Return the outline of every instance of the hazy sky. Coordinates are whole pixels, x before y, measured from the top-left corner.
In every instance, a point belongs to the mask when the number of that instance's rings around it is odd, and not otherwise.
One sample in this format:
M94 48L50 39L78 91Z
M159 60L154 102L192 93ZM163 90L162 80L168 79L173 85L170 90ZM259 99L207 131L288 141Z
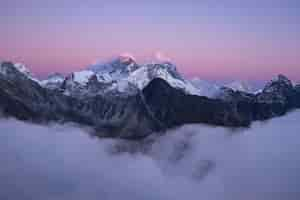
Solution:
M295 80L300 80L300 0L253 0L249 1L233 0L181 0L84 0L25 0L0 0L0 59L25 62L37 75L43 75L55 71L68 72L83 68L85 66L98 60L106 59L124 53L132 53L139 62L145 62L159 52L170 58L177 64L180 71L189 76L198 76L204 79L232 79L265 80L279 73L283 73Z

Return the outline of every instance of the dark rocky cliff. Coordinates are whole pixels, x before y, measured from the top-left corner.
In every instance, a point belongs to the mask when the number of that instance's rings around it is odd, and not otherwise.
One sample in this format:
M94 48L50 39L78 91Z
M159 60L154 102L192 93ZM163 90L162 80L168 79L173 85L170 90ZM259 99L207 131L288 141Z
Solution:
M288 111L300 107L300 86L293 86L291 82L285 77L281 75L276 79L267 84L261 93L254 95L228 89L224 89L224 93L223 98L217 99L210 99L206 97L185 94L182 90L171 87L165 80L158 78L153 79L144 89L136 94L123 96L118 95L114 96L97 95L78 98L65 95L58 91L45 88L15 69L12 63L6 62L1 64L0 83L0 110L2 115L16 118L22 120L27 120L38 123L46 123L52 121L63 123L66 122L73 122L94 127L95 133L100 136L107 137L118 137L132 139L136 139L144 137L150 134L154 131L161 131L184 124L191 123L205 123L216 125L235 127L245 127L250 125L253 120L262 120L277 116L283 115Z

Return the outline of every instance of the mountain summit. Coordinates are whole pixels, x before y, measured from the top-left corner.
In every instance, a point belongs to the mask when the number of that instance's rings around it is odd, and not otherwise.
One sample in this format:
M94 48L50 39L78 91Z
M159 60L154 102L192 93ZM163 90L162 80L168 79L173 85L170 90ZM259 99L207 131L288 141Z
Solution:
M98 62L92 65L88 66L88 69L93 71L96 73L111 73L109 74L116 73L129 73L137 69L138 67L138 66L133 56L125 55L127 54L123 54L119 56L118 57L107 62Z
M261 92L253 94L228 88L220 88L221 94L217 99L202 96L198 89L185 80L171 63L166 63L138 65L134 71L125 71L124 75L111 81L99 79L103 74L89 69L73 73L66 77L56 74L50 76L46 82L36 81L17 65L10 62L2 62L0 66L0 112L2 116L15 117L21 120L28 120L36 123L59 122L72 122L93 127L96 135L103 137L119 137L129 139L136 139L145 137L154 132L162 132L169 128L191 123L206 123L214 125L236 127L247 127L255 120L263 120L282 115L291 110L300 107L300 85L293 86L290 80L281 75L269 82ZM125 58L126 62L117 62L123 65L132 65L132 61ZM127 69L117 65L113 65L118 69Z
M101 94L128 95L135 93L135 94L147 86L152 79L157 78L162 78L174 87L183 90L186 94L203 95L207 94L202 93L178 72L175 65L166 61L153 62L145 64L137 64L135 60L132 56L122 55L108 62L101 62L88 66L85 70L74 72L67 76L62 82L60 77L51 77L44 81L42 85L51 89L56 89L64 92L66 95L77 96L81 94L92 96Z

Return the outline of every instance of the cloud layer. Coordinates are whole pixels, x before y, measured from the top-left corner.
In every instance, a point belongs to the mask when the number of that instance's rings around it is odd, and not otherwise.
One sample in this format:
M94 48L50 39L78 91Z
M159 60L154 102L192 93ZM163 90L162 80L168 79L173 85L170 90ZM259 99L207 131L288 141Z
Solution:
M109 139L99 140L88 135L85 130L69 125L64 126L52 125L47 127L29 124L10 119L0 121L0 189L0 199L85 199L128 199L132 200L145 199L201 199L259 199L299 199L300 167L299 125L300 112L298 111L283 117L264 122L257 122L249 129L234 130L200 125L189 125L170 131L164 136L150 138L140 143Z

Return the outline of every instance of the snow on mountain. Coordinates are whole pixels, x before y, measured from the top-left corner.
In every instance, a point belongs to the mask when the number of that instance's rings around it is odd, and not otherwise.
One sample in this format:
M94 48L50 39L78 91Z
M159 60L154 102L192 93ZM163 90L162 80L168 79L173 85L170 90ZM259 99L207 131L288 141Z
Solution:
M106 72L101 72L96 73L96 74L98 81L107 83L112 82L113 82L116 77L111 75L110 73Z
M120 92L125 92L135 87L139 89L143 89L152 79L157 78L161 78L165 80L172 86L183 90L187 93L195 95L205 95L198 92L200 91L188 81L183 78L177 71L176 66L168 61L163 61L162 59L153 61L149 64L138 65L133 57L127 55L123 55L109 62L105 63L99 62L95 64L88 67L88 69L96 73L97 78L99 82L113 83L109 90L116 90Z
M40 83L40 81L36 78L34 76L31 72L27 67L25 64L21 63L14 63L14 67L20 72L22 73L30 79L38 83Z
M220 91L220 87L213 83L196 78L189 80L185 78L177 71L177 67L162 55L156 56L157 58L149 63L138 65L132 55L124 54L108 62L101 62L88 66L85 70L74 72L66 77L57 73L51 75L46 79L42 81L36 80L25 65L18 63L14 64L15 68L29 78L37 82L42 86L51 89L56 89L64 91L65 94L78 96L79 95L93 95L109 93L126 95L136 93L138 89L141 90L147 86L154 78L161 78L168 82L172 87L183 90L187 94L202 96L206 96L212 98L217 98ZM252 91L251 87L245 83L236 81L225 86L237 90L247 92Z
M284 89L289 88L289 89L294 87L292 81L291 81L285 76L280 74L272 79L272 80L267 83L263 89L263 92L266 93L275 93L273 92L281 93L283 88Z
M124 76L128 76L128 74L134 71L139 67L136 62L133 56L130 56L126 54L123 54L118 57L107 62L98 62L95 64L88 66L88 70L90 70L96 73L99 80L100 81L101 80L105 82L111 82L109 81L120 79L124 77Z
M263 89L259 89L253 92L254 95L255 93L255 95L263 92Z
M196 87L203 96L206 96L211 98L215 98L220 92L220 86L218 86L218 85L205 80L203 80L197 77L191 79L191 83Z
M174 69L168 68L172 65L154 64L145 64L135 71L128 76L127 80L135 85L140 89L142 89L154 78L158 77L166 80L171 83L176 81L172 80L174 79L171 75L169 71Z
M88 84L91 80L93 76L96 77L95 73L93 71L89 70L81 70L83 71L74 72L67 76L63 82L61 86L61 88L64 92L64 94L74 96L81 96L89 92L88 89Z
M22 73L27 75L31 75L31 73L29 69L24 65L26 64L19 63L15 63L14 66L18 71Z
M36 78L34 76L31 72L26 66L25 64L19 63L11 63L16 70L24 75L28 78L40 84L40 81ZM7 73L6 69L5 69L1 67L0 72L0 73L5 74ZM2 66L2 63L6 63L0 61L0 65Z
M143 66L138 69L134 71L126 78L128 82L129 82L137 86L137 88L142 89L148 84L150 80L148 71L149 71L148 67L147 66Z
M280 86L284 85L289 87L293 87L293 85L292 81L287 78L286 76L279 74L279 75L275 77L270 81L267 83L263 90L265 92L274 92L272 91L277 90L278 86Z
M176 88L184 90L186 93L196 95L201 95L203 94L199 93L198 89L192 85L189 81L185 80L177 71L176 66L168 62L166 63L159 63L145 64L141 66L141 67L129 74L129 76L125 78L125 79L133 85L140 89L143 89L149 82L155 78L161 78L165 80L172 86Z
M64 81L65 77L65 76L59 73L54 73L52 74L51 74L44 80L40 82L44 83L62 83Z
M122 54L122 55L107 62L98 62L87 67L87 69L73 73L66 77L59 74L54 74L41 82L41 85L53 89L62 89L65 94L71 95L77 93L81 93L93 95L109 92L114 93L126 93L128 94L137 92L137 89L141 90L147 86L149 82L155 78L161 78L168 82L172 87L183 90L187 94L202 96L206 96L212 98L216 98L220 91L220 87L213 83L196 78L189 80L185 78L177 71L177 67L162 55L156 56L157 58L149 63L138 65L134 57L128 54ZM237 90L249 92L251 89L248 85L240 82L233 82L235 83L228 84L227 87ZM17 64L18 70L32 78L29 70L24 65Z
M65 76L59 73L54 73L52 74L51 74L45 79L40 82L40 85L44 87L46 87L50 89L58 89L63 83L65 79Z
M92 76L96 74L93 71L89 70L81 70L83 71L73 72L71 76L72 76L72 80L77 83L85 85L86 84L87 84Z
M253 93L255 92L251 85L248 83L244 81L234 81L230 83L225 85L225 87L231 88L232 90L236 91L240 91L249 93Z

